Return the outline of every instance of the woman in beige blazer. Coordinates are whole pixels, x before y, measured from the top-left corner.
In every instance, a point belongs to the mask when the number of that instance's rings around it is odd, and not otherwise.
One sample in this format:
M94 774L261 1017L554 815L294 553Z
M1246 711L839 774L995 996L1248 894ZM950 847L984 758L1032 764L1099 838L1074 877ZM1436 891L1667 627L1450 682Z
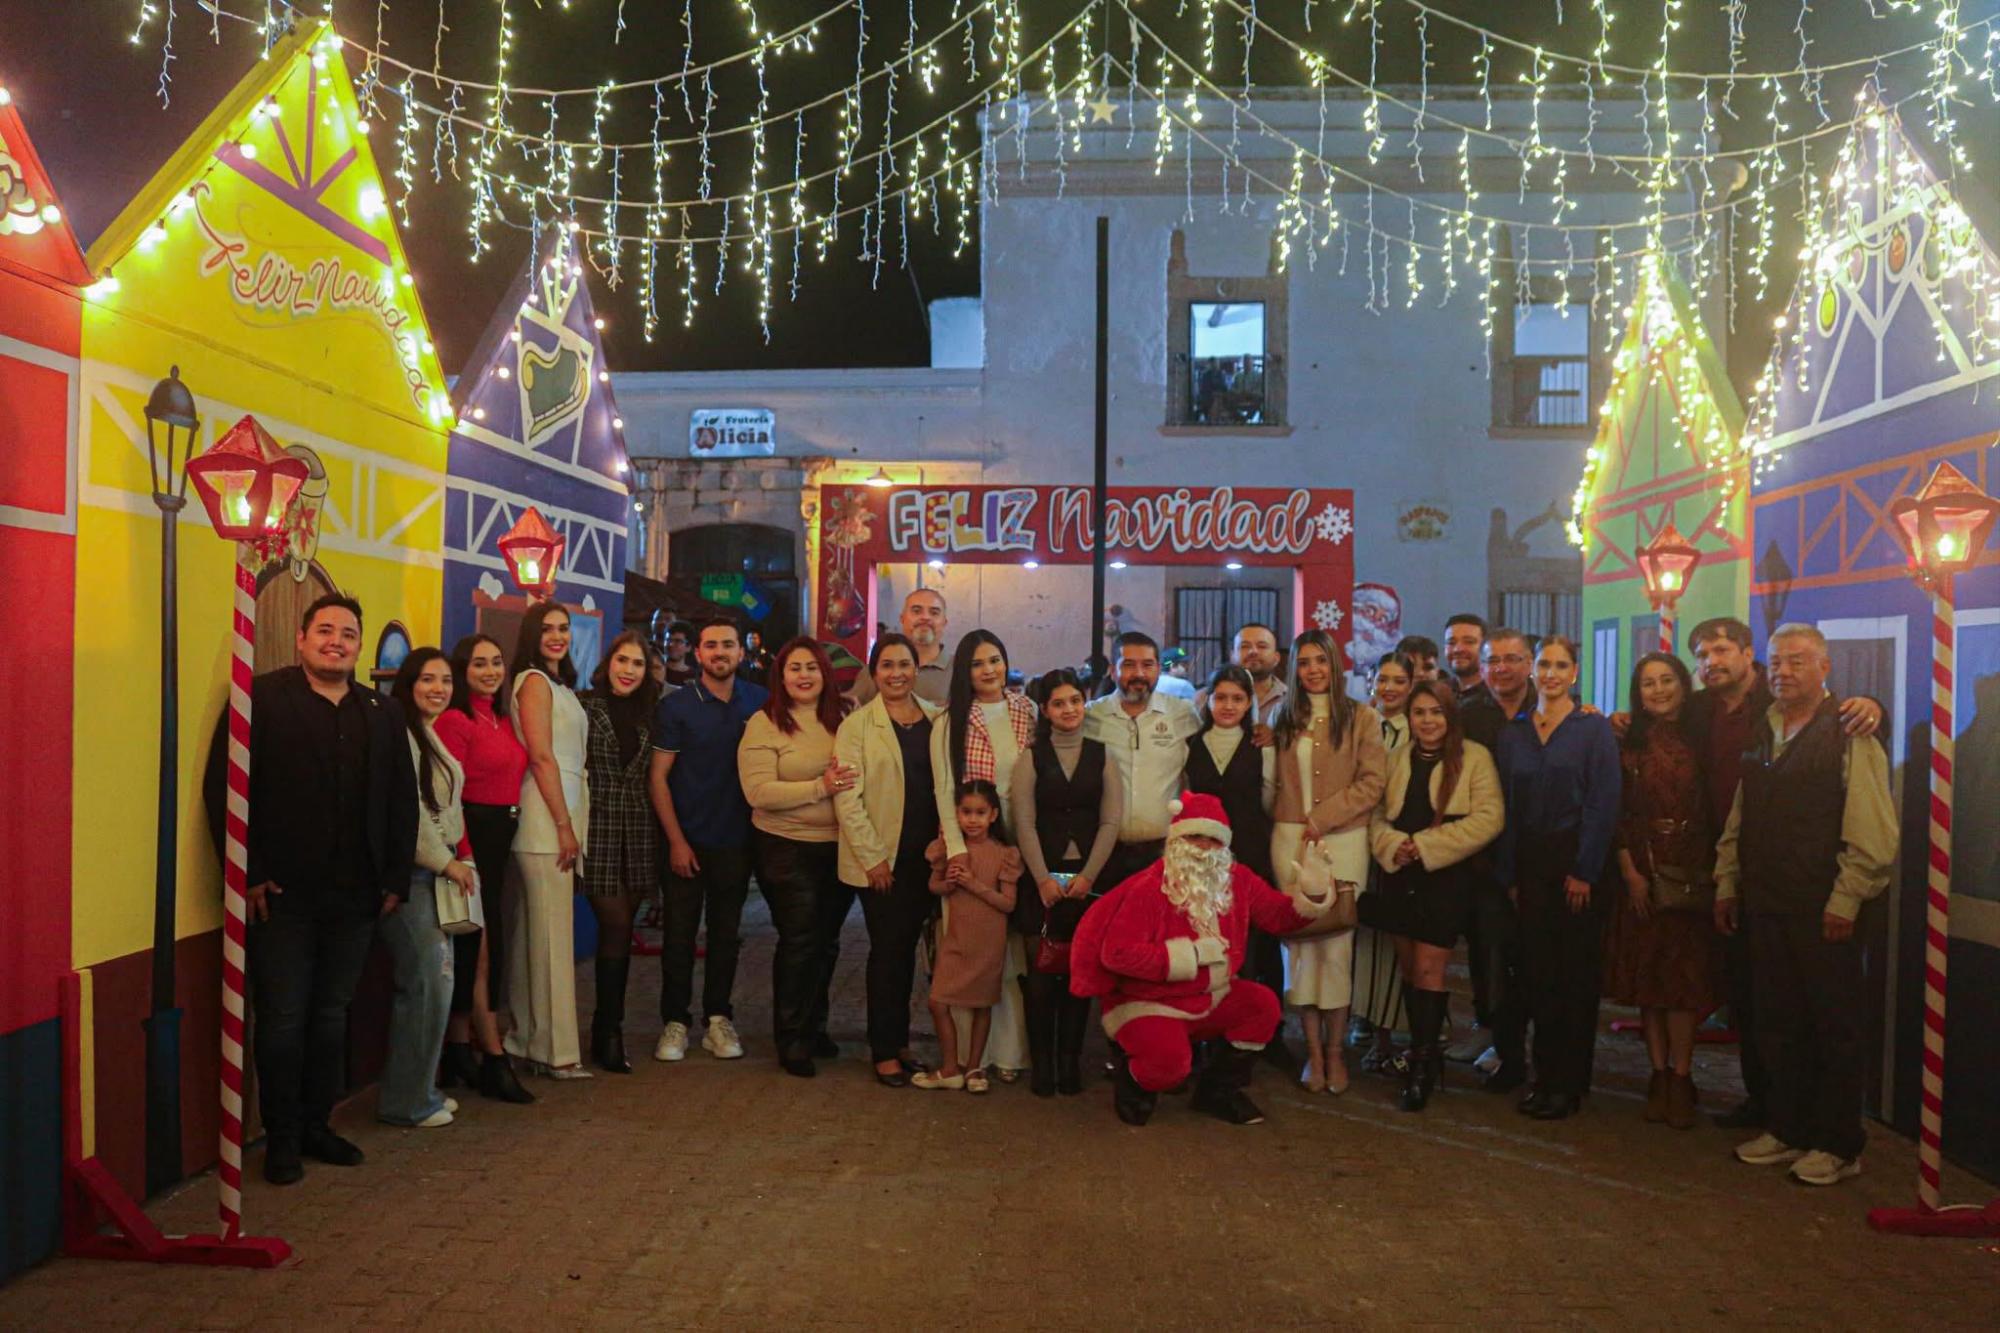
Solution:
M1371 707L1351 700L1339 689L1347 671L1339 647L1325 631L1311 630L1296 637L1292 648L1290 685L1276 727L1278 789L1271 859L1281 888L1290 891L1297 882L1300 856L1315 843L1329 856L1335 880L1359 893L1367 881L1367 824L1383 790L1387 764L1380 717ZM1286 942L1287 983L1285 1000L1301 1010L1309 1058L1300 1080L1311 1091L1343 1093L1349 1084L1342 1049L1352 995L1353 930L1317 938Z
M1404 980L1404 998L1413 1034L1401 1106L1407 1111L1423 1110L1443 1073L1441 1032L1446 1012L1445 970L1470 912L1475 858L1503 831L1504 807L1496 769L1489 751L1462 735L1452 690L1433 681L1419 681L1411 690L1406 708L1411 740L1390 758L1385 792L1370 821L1370 851L1384 873L1360 905L1364 923L1392 938Z
M914 984L916 947L933 906L925 848L938 834L932 763L932 730L939 708L914 693L917 667L916 648L904 635L890 633L875 642L868 668L877 693L842 722L834 742L834 759L855 775L852 787L835 793L834 806L839 825L838 878L859 895L871 943L866 971L868 1035L877 1081L888 1087L906 1087L912 1073L923 1068L910 1049L910 998Z

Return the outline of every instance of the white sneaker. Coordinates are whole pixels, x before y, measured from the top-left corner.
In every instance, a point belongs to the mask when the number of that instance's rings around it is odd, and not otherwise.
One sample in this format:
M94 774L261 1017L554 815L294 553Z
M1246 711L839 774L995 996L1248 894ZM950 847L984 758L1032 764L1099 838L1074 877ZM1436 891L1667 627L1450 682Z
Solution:
M448 1109L441 1109L422 1120L415 1123L414 1128L433 1128L445 1126L453 1122L454 1117L453 1110Z
M716 1058L728 1060L743 1058L744 1051L738 1034L729 1018L724 1016L711 1016L707 1021L707 1028L701 1044L703 1048Z
M1772 1134L1766 1132L1738 1146L1734 1151L1738 1160L1751 1165L1776 1165L1796 1162L1808 1155L1805 1151L1788 1146Z
M1502 1059L1494 1046L1489 1046L1472 1062L1475 1070L1482 1074L1489 1074L1499 1069L1502 1063Z
M444 1097L444 1109L454 1115L459 1111L460 1105L456 1099L449 1096Z
M654 1058L662 1062L677 1062L684 1059L687 1051L688 1027L685 1023L674 1022L667 1024L655 1047Z
M1816 1186L1829 1186L1862 1173L1860 1159L1843 1159L1823 1150L1814 1150L1806 1153L1794 1163L1789 1173L1792 1179L1801 1183Z

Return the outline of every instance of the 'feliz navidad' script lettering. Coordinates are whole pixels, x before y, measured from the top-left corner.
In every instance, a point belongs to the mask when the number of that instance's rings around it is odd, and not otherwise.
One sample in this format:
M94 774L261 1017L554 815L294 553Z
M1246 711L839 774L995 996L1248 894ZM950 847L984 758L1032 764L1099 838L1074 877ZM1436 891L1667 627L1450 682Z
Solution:
M389 338L415 406L427 410L431 390L422 365L416 334L407 327L412 316L396 303L394 286L388 278L372 279L349 269L338 256L314 258L303 270L285 257L269 250L253 255L249 239L220 230L195 203L194 214L208 245L199 265L203 277L227 269L230 294L237 303L259 310L284 314L293 318L310 318L324 311L356 311L370 317Z
M1089 487L1015 487L984 490L906 488L895 491L888 499L887 538L892 551L920 550L939 555L968 552L1045 551L1053 555L1094 549L1091 528L1092 493ZM1310 491L1296 488L1269 504L1237 497L1231 487L1205 491L1181 488L1136 497L1108 499L1106 518L1109 548L1143 553L1217 551L1280 555L1304 553L1314 541Z

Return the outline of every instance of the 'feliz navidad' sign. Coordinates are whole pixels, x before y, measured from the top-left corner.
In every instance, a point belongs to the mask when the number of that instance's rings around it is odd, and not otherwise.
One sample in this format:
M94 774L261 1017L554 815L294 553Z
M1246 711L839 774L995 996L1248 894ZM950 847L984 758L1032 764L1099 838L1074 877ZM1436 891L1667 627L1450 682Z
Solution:
M1089 486L838 487L821 492L820 636L856 644L870 622L868 606L876 563L913 561L1037 566L1090 563L1095 551L1092 491ZM1107 557L1116 563L1234 568L1264 566L1296 571L1302 618L1321 629L1341 630L1353 591L1353 499L1351 490L1318 488L1238 488L1226 487L1114 487L1107 490Z

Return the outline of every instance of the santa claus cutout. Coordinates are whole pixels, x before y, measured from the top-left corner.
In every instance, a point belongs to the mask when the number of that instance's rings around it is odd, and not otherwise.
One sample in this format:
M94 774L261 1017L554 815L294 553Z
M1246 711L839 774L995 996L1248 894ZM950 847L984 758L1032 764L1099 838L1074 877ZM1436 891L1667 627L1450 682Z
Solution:
M1280 1001L1268 987L1238 977L1251 925L1276 936L1307 931L1324 916L1335 897L1286 896L1231 856L1229 819L1217 797L1192 792L1175 805L1162 860L1132 876L1091 906L1077 928L1071 950L1071 988L1074 995L1102 997L1103 1026L1121 1055L1114 1104L1121 1121L1141 1126L1151 1117L1159 1092L1176 1087L1191 1073L1193 1043L1218 1037L1227 1043L1224 1054L1210 1061L1194 1093L1193 1106L1235 1124L1260 1124L1263 1115L1245 1093L1256 1056L1271 1039L1281 1019Z

